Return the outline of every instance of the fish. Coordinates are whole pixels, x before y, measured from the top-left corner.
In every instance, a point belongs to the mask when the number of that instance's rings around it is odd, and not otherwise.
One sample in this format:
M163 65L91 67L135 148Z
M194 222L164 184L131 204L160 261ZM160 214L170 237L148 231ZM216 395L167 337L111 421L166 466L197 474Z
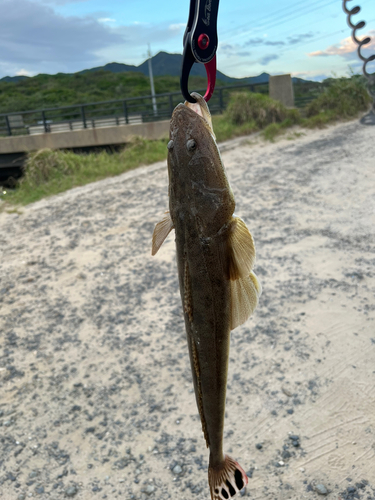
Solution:
M206 444L209 449L208 483L212 500L227 500L232 498L247 485L248 479L242 467L233 458L223 453L223 435L230 339L231 331L246 321L256 308L262 291L260 283L253 271L256 253L253 238L243 220L234 215L235 201L218 148L207 103L199 94L193 93L196 103L179 103L172 114L168 147L169 209L155 227L152 239L152 255L156 254L171 231L175 230L176 253L180 290L196 401Z

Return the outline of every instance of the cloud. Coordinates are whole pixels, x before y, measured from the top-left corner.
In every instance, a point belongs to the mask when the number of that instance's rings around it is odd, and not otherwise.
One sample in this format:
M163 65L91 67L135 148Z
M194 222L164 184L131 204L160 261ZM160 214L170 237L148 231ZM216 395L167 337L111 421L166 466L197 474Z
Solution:
M274 41L268 40L261 38L257 38L253 39L249 39L246 43L245 41L244 46L260 45L273 46L281 46L285 45L285 42L283 41Z
M178 23L176 24L170 24L168 28L169 30L177 32L181 31L181 30L186 28L186 23Z
M320 82L329 77L331 75L325 74L327 73L322 73L318 70L316 71L296 72L292 72L291 76L301 78L305 80L309 80L316 81Z
M268 65L271 61L279 59L279 55L273 54L265 56L264 57L258 60L259 64L260 64L264 66Z
M0 55L0 61L2 65L7 64L11 67L21 67L28 71L34 71L36 67L45 72L62 71L78 69L97 62L95 51L119 42L123 42L122 36L115 33L109 28L92 18L64 17L54 12L52 8L46 5L38 4L29 0L0 0L0 45L2 49Z
M229 57L237 56L242 57L247 57L251 55L251 52L247 50L243 50L243 46L239 44L227 44L229 43L220 44L219 42L219 46L220 54Z
M314 34L310 32L309 33L301 34L296 35L287 37L287 39L289 44L294 45L307 40L314 37L317 33Z
M166 22L156 24L144 23L115 26L113 19L104 13L81 17L65 17L53 9L61 0L51 0L48 5L45 0L0 0L0 77L7 75L12 76L22 70L32 74L43 73L53 74L59 72L71 73L115 61L131 64L139 64L146 58L147 42L152 42L153 53L162 49L166 42L182 48L181 32L176 26Z
M116 20L111 18L99 18L98 21L104 23L112 22L116 22Z
M351 37L347 37L338 44L332 45L325 50L312 52L308 54L311 57L318 57L341 56L349 60L358 58L357 53L357 44L353 41ZM375 50L375 30L371 30L368 35L372 37L370 43L362 48L362 53L366 53Z
M17 77L18 76L30 76L28 77L34 76L35 73L32 72L25 69L20 69L15 73Z
M257 38L250 39L243 45L248 46L254 45L277 46L284 46L288 44L294 45L311 38L316 35L310 32L308 33L298 34L291 36L287 37L286 41L282 40L277 41L268 40L266 35L262 38L259 37Z
M244 46L265 45L268 46L280 46L285 45L285 41L274 41L268 40L265 38L261 38L256 38L250 39L244 43Z
M71 3L82 3L87 1L89 0L40 0L40 3L56 5L65 5Z
M266 41L265 40L264 45L273 46L281 45L285 45L285 42L283 41Z
M244 46L253 45L259 45L263 44L265 40L261 38L253 38L255 39L250 39L244 43Z

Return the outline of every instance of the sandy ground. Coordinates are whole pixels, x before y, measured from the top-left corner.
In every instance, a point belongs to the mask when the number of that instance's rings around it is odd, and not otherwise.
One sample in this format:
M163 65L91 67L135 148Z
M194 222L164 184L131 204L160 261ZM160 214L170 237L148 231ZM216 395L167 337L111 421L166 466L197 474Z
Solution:
M176 271L174 239L171 235L154 259L149 253L153 228L167 207L167 171L163 162L64 193L26 207L21 214L0 213L0 496L8 500L30 498L208 500L207 455L194 397ZM236 213L246 221L257 244L256 272L263 284L263 295L255 315L232 333L225 434L225 448L242 464L250 479L243 496L255 499L316 499L326 492L333 499L375 499L375 239L374 156L375 126L362 125L355 121L270 144L258 140L227 142L223 158L237 203Z

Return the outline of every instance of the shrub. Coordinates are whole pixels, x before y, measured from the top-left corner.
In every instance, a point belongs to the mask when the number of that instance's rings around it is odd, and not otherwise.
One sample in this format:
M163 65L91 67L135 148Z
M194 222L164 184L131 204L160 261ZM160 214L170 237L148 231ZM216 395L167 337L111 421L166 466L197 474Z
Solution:
M47 182L58 173L63 174L68 174L71 168L66 161L65 155L60 152L45 148L30 154L28 157L24 167L24 175L20 182L21 183L27 183L31 185L38 186Z
M306 116L311 117L327 112L331 111L330 118L347 118L356 116L359 112L368 110L371 99L366 89L364 79L359 76L353 76L349 78L330 79L328 86L321 95L310 103L306 108Z
M226 118L236 125L242 125L251 122L255 122L258 128L263 128L272 123L281 123L288 117L293 124L300 122L300 115L298 109L287 109L282 103L271 98L263 94L248 92L238 92L232 94L225 113Z

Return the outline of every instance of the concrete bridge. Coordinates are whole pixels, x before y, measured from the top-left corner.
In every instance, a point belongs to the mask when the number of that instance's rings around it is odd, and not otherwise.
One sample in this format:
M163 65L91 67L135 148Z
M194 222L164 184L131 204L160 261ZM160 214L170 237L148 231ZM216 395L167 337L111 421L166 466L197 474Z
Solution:
M115 146L127 143L136 135L147 139L154 140L168 137L169 129L169 120L165 120L152 122L114 125L111 119L105 123L90 125L86 128L76 129L79 125L75 124L73 130L62 131L58 129L53 129L47 133L39 126L39 133L33 130L27 135L10 136L0 138L0 185L11 177L18 178L22 175L22 167L28 152L34 151L45 148L56 149L88 149L106 146Z
M59 128L52 128L49 132L45 132L40 126L37 133L33 130L30 131L30 135L16 135L0 138L0 155L24 152L23 153L45 148L56 149L71 149L87 147L98 147L106 145L117 145L127 143L133 136L139 136L153 140L162 138L168 136L169 126L169 120L121 125L115 125L111 123L113 119L105 124L93 126L88 122L86 129L82 127L64 131Z
M107 146L117 146L129 142L133 136L139 136L152 140L168 137L169 119L176 104L181 101L180 91L153 96L144 96L118 100L107 101L31 111L0 114L0 183L10 176L19 177L27 153L45 148L79 150ZM246 84L217 88L213 97L210 101L210 112L223 112L231 92L243 88L254 92L259 84L264 92L269 90L271 96L283 102L288 106L293 106L294 102L292 83L290 75L270 77L269 89L266 83Z

